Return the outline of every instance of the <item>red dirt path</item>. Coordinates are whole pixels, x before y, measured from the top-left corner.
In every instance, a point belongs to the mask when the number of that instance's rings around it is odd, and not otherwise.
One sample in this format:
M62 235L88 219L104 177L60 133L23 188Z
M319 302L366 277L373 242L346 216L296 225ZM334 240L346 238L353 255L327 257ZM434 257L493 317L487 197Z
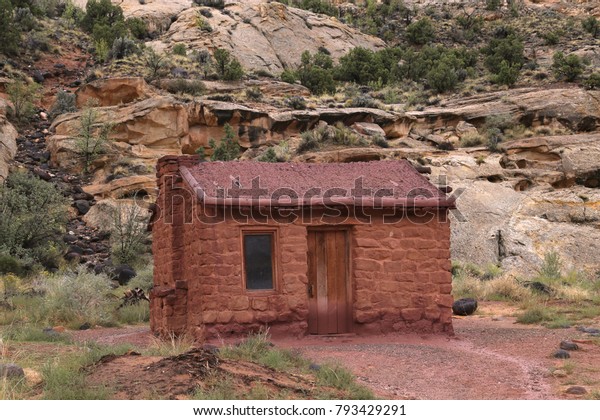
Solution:
M591 392L600 390L600 346L589 341L589 337L573 329L554 329L516 324L513 317L470 316L453 318L455 336L431 335L390 335L379 337L307 337L299 340L276 338L272 340L276 345L297 350L317 363L328 362L338 363L348 368L380 397L392 399L551 399L586 398L586 396L571 396L563 392L570 385L583 385ZM91 340L107 344L130 343L140 346L150 345L153 339L147 327L130 327L122 329L97 329L74 333L76 340ZM560 340L579 339L588 341L580 345L580 350L571 352L571 358L567 363L572 371L565 378L554 378L551 373L552 369L563 367L565 362L552 358L552 353L558 349Z

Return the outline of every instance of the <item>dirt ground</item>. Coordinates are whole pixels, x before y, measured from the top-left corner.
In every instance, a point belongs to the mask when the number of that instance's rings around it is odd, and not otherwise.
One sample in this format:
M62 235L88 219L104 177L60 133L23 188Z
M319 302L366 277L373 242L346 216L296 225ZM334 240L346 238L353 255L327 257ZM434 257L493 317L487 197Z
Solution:
M429 335L389 335L378 337L341 336L337 337L308 337L301 339L272 339L274 345L297 350L317 363L327 362L340 363L354 373L361 382L373 390L379 397L393 399L574 399L587 398L600 392L600 346L587 335L573 328L555 329L517 324L513 317L500 315L508 312L502 304L486 303L480 315L453 318L455 336ZM150 344L154 339L146 327L131 327L123 329L96 329L75 333L75 339L83 341L92 340L107 344L130 343L140 346ZM107 378L132 378L126 364L151 364L160 360L143 360L136 357L119 361L120 367L105 372ZM565 361L551 357L562 340L577 340L580 349L571 353L571 358ZM573 395L565 392L570 386L583 386L588 392L583 395ZM551 373L557 369L563 370L566 375L557 377Z

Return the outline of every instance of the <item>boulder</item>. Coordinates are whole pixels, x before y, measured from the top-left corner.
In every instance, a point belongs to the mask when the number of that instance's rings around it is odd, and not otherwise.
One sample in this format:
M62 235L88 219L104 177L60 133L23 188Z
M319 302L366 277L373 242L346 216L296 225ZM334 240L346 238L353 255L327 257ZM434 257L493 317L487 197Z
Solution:
M112 270L111 275L112 279L118 281L120 285L125 285L138 274L136 272L132 267L128 265L119 265Z
M477 309L477 301L472 298L463 298L455 301L452 306L452 310L455 315L467 316L473 314Z
M16 138L19 136L16 130L5 117L5 111L7 104L1 97L0 99L0 184L7 177L9 170L9 165L17 151Z
M150 87L143 78L137 77L115 77L117 78L99 79L80 87L76 92L76 101L78 108L82 108L90 101L95 101L98 105L103 107L119 105L149 98L153 93Z
M592 132L600 125L600 108L597 104L600 100L600 92L578 88L559 88L551 89L529 88L521 88L475 95L468 98L450 99L441 102L439 106L427 108L422 111L411 111L406 114L417 119L417 125L424 128L454 126L463 121L479 127L485 122L485 118L491 115L507 114L512 116L514 120L528 126L548 125L554 123L577 132Z
M369 136L380 136L385 137L386 135L385 131L378 125L373 123L357 122L350 127L362 135Z
M251 0L240 2L228 2L224 10L210 8L212 17L203 17L211 27L212 31L201 30L196 23L198 12L195 8L183 10L169 27L168 31L157 40L147 43L157 50L170 50L175 43L184 43L191 50L205 49L211 51L217 48L225 48L233 53L246 70L265 70L275 75L280 74L285 68L293 68L300 64L301 53L305 50L315 53L321 48L326 48L334 59L338 59L353 48L360 47L375 50L385 47L385 43L381 39L364 34L342 23L334 18L295 8L288 7L278 2L268 2L260 0Z

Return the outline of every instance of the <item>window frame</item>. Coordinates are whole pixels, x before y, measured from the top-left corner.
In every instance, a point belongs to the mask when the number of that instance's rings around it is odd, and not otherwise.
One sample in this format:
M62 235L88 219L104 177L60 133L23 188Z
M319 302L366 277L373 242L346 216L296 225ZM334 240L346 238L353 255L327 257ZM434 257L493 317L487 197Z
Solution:
M261 296L271 295L279 293L279 255L277 251L278 237L279 230L276 228L254 227L243 227L240 234L241 248L242 272L242 290L246 293L255 296ZM268 289L248 289L247 284L246 259L245 250L245 235L270 235L272 239L271 244L272 282L272 288Z

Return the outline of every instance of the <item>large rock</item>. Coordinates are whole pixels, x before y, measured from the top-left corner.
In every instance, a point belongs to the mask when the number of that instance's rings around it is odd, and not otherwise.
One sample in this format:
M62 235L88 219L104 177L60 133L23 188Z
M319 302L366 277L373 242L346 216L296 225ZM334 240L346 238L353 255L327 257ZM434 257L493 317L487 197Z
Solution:
M415 117L418 122L417 126L428 127L456 126L461 120L479 126L485 122L485 118L490 115L507 114L527 126L546 125L553 123L559 124L571 130L581 132L591 132L600 126L600 92L578 88L540 89L536 88L521 88L508 91L501 91L477 95L467 98L453 99L442 101L439 107L433 107L420 111L407 112L407 115Z
M211 32L201 30L197 25L198 9L193 8L182 11L160 40L148 43L157 50L170 49L175 43L184 43L191 50L205 49L212 51L217 48L224 48L232 52L245 69L266 70L274 74L279 74L286 68L290 68L299 64L301 54L305 49L315 53L321 48L326 48L334 59L339 58L355 47L363 47L372 50L385 47L385 43L378 38L363 34L331 17L295 8L290 8L280 3L261 0L251 0L240 2L227 2L224 10L211 8L212 17L204 19L213 27ZM154 7L150 3L147 8Z
M503 168L506 156L480 151L471 153L455 151L443 156L430 155L427 159L431 162L432 173L431 179L434 183L451 185L457 197L457 210L452 212L452 234L451 247L452 259L483 265L490 263L500 264L504 269L530 273L540 266L546 253L558 250L567 270L571 268L595 270L600 268L595 253L595 245L600 239L600 189L575 184L569 188L560 188L551 186L565 177L564 167L575 168L579 166L568 164L571 151L560 153L561 161L548 160L555 170L543 169L519 169ZM590 155L590 166L600 146L599 142L585 143L588 151L578 153L583 160L586 153ZM594 167L581 165L583 172L574 171L572 176L577 178ZM581 144L576 136L569 136L574 138L572 149ZM535 156L539 165L547 162ZM474 158L478 155L484 156L484 162ZM538 140L533 139L531 144L538 144Z
M143 78L135 77L120 77L116 78L100 79L87 84L77 90L76 95L77 106L81 108L91 101L95 101L100 106L104 107L125 104L139 100L146 99L152 96L152 90Z
M17 151L16 139L18 134L15 128L10 124L0 109L0 183L8 176L10 162L11 162ZM2 102L1 97L0 102Z

